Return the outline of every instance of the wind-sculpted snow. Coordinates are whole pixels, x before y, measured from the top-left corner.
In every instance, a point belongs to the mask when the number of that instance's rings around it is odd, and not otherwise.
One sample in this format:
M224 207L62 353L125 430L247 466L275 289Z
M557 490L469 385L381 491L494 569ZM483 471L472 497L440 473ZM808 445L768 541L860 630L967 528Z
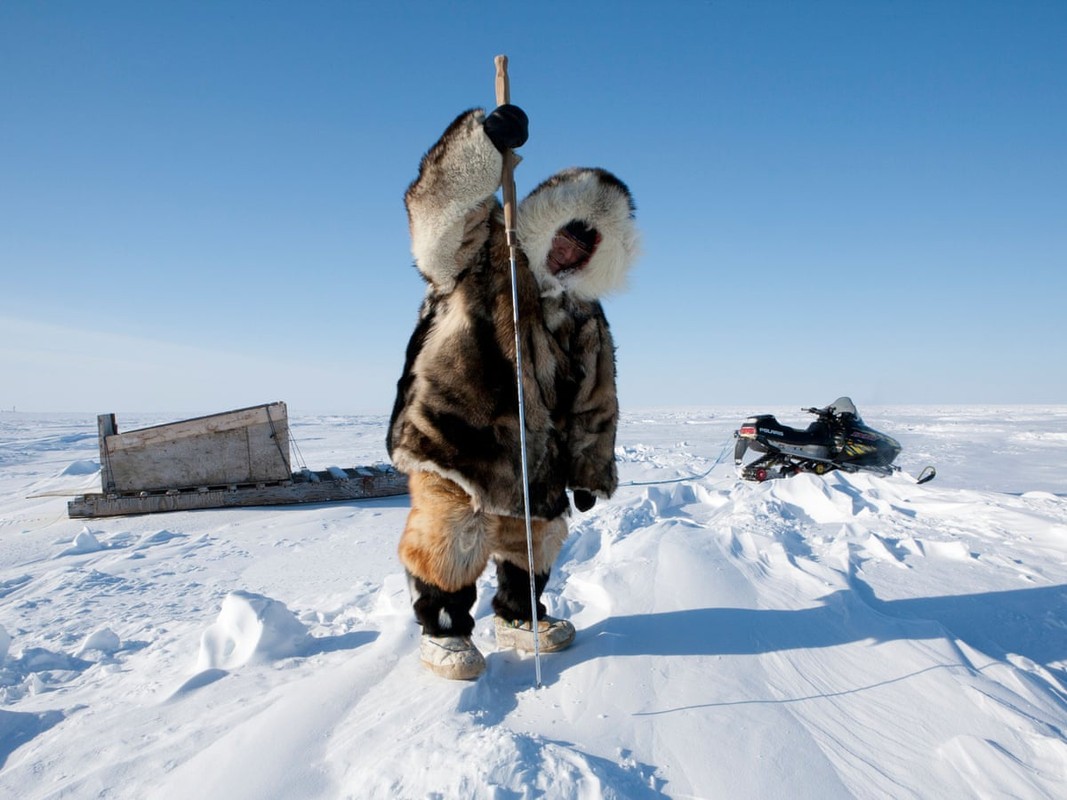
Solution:
M732 429L746 414L763 410L799 425L801 415L790 409L695 409L635 412L624 417L619 439L620 491L572 520L572 532L545 594L548 611L574 620L579 635L572 649L542 656L542 686L535 689L532 657L495 649L492 630L492 570L480 580L474 640L487 656L487 673L475 683L449 683L424 672L417 663L418 635L394 547L408 509L406 497L324 505L204 511L80 522L65 518L63 492L83 491L96 455L95 418L3 418L0 465L0 797L347 798L975 797L1060 798L1067 789L1067 408L1038 409L861 409L868 423L901 439L903 473L887 478L835 473L756 484L739 481L730 462ZM385 416L293 418L293 437L309 466L384 461ZM938 480L919 487L912 476L933 461Z
M263 663L296 655L306 648L308 630L284 604L270 598L243 591L234 591L225 597L218 620L204 632L201 638L197 669L201 670L239 667L249 663Z
M89 459L90 460L80 460L72 462L59 472L59 476L71 476L92 475L98 473L101 469L100 465L97 461Z

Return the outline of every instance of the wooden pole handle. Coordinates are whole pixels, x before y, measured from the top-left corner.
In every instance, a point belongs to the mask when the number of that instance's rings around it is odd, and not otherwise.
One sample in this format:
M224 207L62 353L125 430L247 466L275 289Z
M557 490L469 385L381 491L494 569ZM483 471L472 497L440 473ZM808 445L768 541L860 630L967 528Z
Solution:
M503 202L505 229L509 246L514 246L516 192L514 180L514 170L520 160L513 151L509 149L502 154L504 162L501 183ZM507 70L508 60L507 55L497 55L494 60L496 69L495 86L497 105L510 104L510 84Z
M510 103L510 88L507 70L508 63L508 59L506 55L497 55L494 60L496 68L496 79L495 83L496 91L496 99L497 105L502 105Z

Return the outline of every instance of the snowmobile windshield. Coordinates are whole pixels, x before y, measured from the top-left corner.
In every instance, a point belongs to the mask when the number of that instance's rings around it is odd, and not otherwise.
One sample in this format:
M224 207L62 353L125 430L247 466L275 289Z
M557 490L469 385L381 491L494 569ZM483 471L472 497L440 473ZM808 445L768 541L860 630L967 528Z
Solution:
M828 407L832 412L838 415L847 414L851 414L859 419L858 411L853 402L849 397L843 396L831 403Z

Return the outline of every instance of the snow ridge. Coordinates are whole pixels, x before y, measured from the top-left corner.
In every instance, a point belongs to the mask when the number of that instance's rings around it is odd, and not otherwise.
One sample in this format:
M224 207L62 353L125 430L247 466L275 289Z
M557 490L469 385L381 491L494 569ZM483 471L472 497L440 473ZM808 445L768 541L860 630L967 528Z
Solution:
M572 532L545 594L549 613L570 617L580 632L571 650L543 656L543 687L534 689L531 657L496 649L492 631L492 571L480 580L474 640L488 657L488 672L474 684L441 682L418 667L418 639L394 545L408 508L406 498L313 506L190 512L79 523L65 519L60 490L82 484L96 441L76 425L2 430L11 441L0 471L0 791L21 797L118 796L257 798L473 797L612 798L711 797L1061 797L1067 791L1067 493L1061 482L993 483L1019 477L999 463L970 475L946 469L933 484L915 485L916 463L890 478L835 473L748 484L716 460L741 414L691 411L641 415L625 421L620 433L620 473L630 485L572 520ZM315 463L343 462L339 449L381 461L382 418L325 417L298 421L304 452ZM1046 417L1047 436L1028 436L1029 418L997 417L997 436L1010 439L1039 475L1065 474L1067 408ZM887 415L870 423L901 436L906 451L936 459L941 435L908 415ZM977 429L991 419L984 411L969 422Z

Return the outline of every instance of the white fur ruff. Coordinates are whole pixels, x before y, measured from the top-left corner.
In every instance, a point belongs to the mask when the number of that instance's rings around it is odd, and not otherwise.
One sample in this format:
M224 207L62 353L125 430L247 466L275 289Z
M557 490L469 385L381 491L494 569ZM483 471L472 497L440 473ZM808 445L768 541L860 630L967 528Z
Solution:
M640 250L639 239L632 216L629 198L619 187L602 179L596 170L576 168L563 172L537 189L520 203L517 215L517 234L520 245L546 294L567 293L581 300L594 301L625 287L627 275ZM554 236L558 230L576 219L596 229L601 239L591 259L582 269L554 275L548 270L547 261Z

